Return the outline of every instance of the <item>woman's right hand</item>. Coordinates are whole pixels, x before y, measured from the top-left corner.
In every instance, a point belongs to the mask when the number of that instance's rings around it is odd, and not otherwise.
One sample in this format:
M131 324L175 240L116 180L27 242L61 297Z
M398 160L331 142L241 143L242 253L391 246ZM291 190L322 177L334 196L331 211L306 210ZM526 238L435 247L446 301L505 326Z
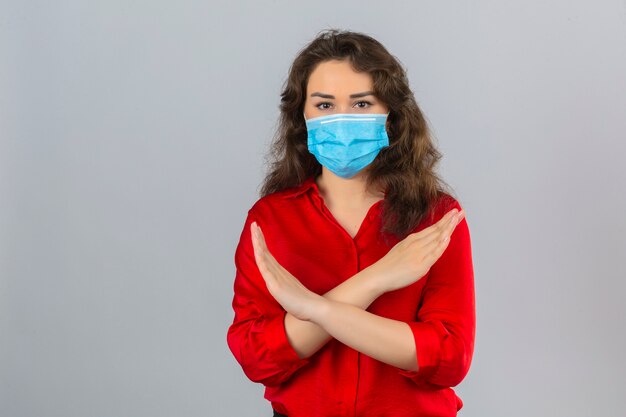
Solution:
M391 291L405 287L415 282L427 274L430 268L444 252L448 245L450 237L456 226L464 217L464 210L459 211L455 208L447 213L436 223L418 232L410 234L404 239L399 242L381 259L367 268L371 274L376 286L382 293Z

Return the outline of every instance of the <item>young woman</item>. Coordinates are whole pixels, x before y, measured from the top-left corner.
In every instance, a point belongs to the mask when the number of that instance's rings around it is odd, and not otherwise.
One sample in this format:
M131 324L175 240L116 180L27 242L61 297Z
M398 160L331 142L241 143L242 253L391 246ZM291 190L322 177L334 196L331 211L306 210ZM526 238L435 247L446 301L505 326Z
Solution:
M456 416L463 403L451 388L462 382L470 367L474 348L475 326L474 280L469 229L460 205L433 170L441 155L433 144L424 116L418 107L401 64L377 41L365 34L331 29L322 32L297 55L282 93L280 125L272 149L274 161L264 183L260 198L249 210L234 257L236 268L233 304L235 316L227 336L228 346L250 380L263 384L275 416L304 417L362 416L381 417Z

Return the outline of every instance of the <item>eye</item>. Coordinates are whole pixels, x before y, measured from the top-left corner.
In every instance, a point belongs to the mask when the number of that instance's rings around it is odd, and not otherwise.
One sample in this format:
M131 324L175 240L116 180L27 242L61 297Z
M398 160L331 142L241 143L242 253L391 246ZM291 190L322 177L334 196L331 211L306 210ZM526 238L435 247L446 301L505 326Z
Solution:
M328 105L332 104L328 102L322 102L317 105L316 104L316 108L321 109L319 110L326 109L327 109L327 107L323 108L320 108L320 106L328 104Z
M372 104L371 102L366 100L362 100L355 103L355 105L359 108L364 109L369 107L373 105ZM318 109L323 110L331 108L329 107L321 107L327 105L332 107L332 103L328 102L322 102L314 106Z

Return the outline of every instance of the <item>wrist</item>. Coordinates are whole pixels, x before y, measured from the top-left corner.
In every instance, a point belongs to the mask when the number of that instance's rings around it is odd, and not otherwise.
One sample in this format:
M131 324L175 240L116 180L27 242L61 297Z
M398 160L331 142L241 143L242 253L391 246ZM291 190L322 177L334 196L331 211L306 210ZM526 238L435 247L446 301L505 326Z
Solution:
M365 290L369 293L373 300L384 294L387 290L384 285L384 278L382 274L378 269L376 263L364 269L359 272L359 278Z
M324 323L326 323L332 316L333 305L338 302L326 299L321 295L316 301L315 305L311 312L309 321L323 328L324 328Z

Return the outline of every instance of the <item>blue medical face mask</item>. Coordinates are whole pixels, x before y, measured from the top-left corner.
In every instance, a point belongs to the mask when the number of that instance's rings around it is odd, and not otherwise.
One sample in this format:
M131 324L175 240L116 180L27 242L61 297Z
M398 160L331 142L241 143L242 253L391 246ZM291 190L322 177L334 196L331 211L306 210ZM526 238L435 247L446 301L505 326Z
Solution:
M383 114L355 114L340 113L321 116L305 120L308 133L308 151L313 154L320 163L337 175L344 178L351 178L368 165L374 160L382 148L389 146L389 140L386 130L386 121L389 113Z

